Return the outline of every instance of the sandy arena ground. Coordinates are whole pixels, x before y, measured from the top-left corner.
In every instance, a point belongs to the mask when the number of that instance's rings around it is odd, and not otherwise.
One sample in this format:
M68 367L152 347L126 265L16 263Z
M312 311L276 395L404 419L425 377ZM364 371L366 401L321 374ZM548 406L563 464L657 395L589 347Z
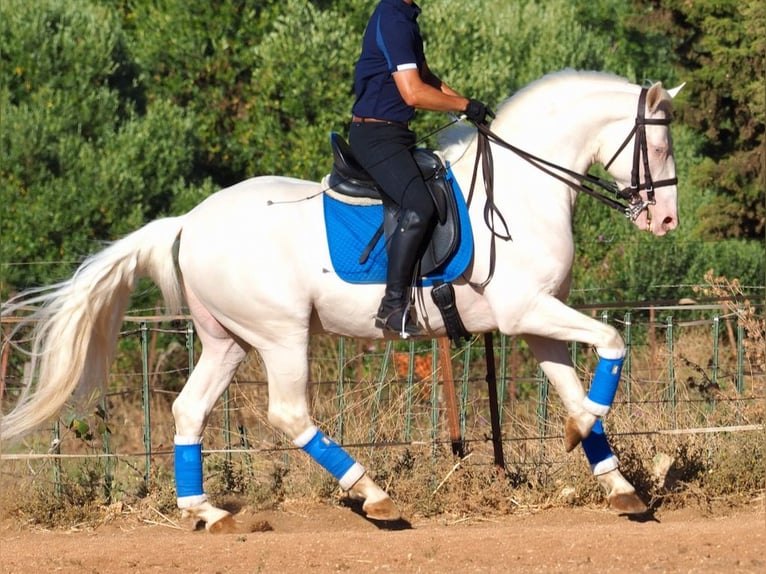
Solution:
M238 513L241 533L220 535L182 529L172 518L157 514L153 519L125 512L96 529L49 531L5 521L0 527L0 571L10 574L49 573L81 574L124 573L234 574L239 573L313 572L470 573L475 572L614 573L621 572L736 573L766 573L766 517L763 498L744 508L708 515L696 510L658 511L654 516L635 521L601 509L566 508L526 511L504 517L414 520L381 527L363 518L351 508L321 504L302 505L271 512Z

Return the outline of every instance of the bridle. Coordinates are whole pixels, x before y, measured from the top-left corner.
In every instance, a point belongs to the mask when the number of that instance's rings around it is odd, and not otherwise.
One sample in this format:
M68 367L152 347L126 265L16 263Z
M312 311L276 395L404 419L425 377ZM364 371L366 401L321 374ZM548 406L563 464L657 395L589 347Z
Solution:
M612 157L605 165L606 171L632 139L634 143L631 186L620 190L615 182L590 174L580 174L529 153L507 142L491 131L488 124L475 124L478 130L477 151L467 203L470 205L476 183L478 168L481 163L486 197L483 213L485 222L491 233L490 260L490 271L485 281L474 286L483 287L488 284L494 274L495 250L495 238L507 241L512 239L508 226L494 202L493 180L494 176L493 160L490 143L506 148L545 173L573 188L593 197L609 207L620 211L632 221L636 220L640 213L655 203L655 189L677 184L677 177L656 181L651 180L646 132L646 125L670 125L671 117L654 119L644 117L648 88L641 88L634 126ZM504 233L495 229L496 217L504 228ZM640 168L643 163L644 181L640 183ZM601 190L617 197L617 200L605 195ZM646 201L639 193L646 189Z
M671 121L670 117L654 119L645 117L645 104L648 88L642 88L639 97L637 116L632 130L612 157L605 165L606 171L634 136L633 165L631 175L631 186L615 193L620 197L628 201L629 205L625 213L634 221L639 213L649 206L655 204L655 188L676 185L678 181L677 177L653 182L651 177L645 125L669 125ZM644 173L644 182L640 184L639 165L643 161ZM647 200L642 199L639 192L643 190L647 190Z
M655 204L655 189L677 184L677 177L656 181L652 180L649 165L646 131L646 125L670 125L671 117L653 119L645 117L646 97L649 89L642 88L639 97L636 119L633 127L613 156L605 165L606 171L630 142L634 141L632 173L630 187L620 190L614 181L607 180L590 174L580 174L536 156L512 145L498 136L485 124L476 124L479 133L476 159L469 197L472 195L479 163L481 162L489 206L485 206L485 222L489 212L498 213L492 201L492 161L490 141L513 152L547 174L565 183L574 189L585 193L597 199L609 207L620 211L627 217L634 221L642 211ZM640 183L640 167L643 163L644 181ZM647 190L647 200L643 199L640 194L642 190ZM607 196L601 190L616 196L619 200ZM594 189L591 185L602 189Z

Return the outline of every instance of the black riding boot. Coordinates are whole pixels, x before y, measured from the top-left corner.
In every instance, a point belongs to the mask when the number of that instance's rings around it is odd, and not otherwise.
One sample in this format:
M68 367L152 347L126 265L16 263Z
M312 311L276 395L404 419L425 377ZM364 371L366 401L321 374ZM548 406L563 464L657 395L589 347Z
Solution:
M404 338L421 335L421 331L410 315L409 291L413 278L415 266L421 253L422 244L428 231L428 222L422 220L416 212L409 210L403 210L400 216L399 222L390 239L387 251L388 259L386 289L375 320L376 327L399 333Z

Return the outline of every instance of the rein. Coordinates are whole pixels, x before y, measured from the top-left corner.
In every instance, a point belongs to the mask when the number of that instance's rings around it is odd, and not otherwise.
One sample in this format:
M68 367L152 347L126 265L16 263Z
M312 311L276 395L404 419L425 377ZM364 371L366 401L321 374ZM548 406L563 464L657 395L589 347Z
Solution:
M485 224L491 232L490 251L490 265L487 278L479 284L470 283L473 287L484 288L491 280L494 273L496 257L496 239L507 241L512 240L508 226L502 214L494 202L494 165L489 138L481 129L486 129L490 133L489 128L484 124L475 124L479 131L479 136L477 142L477 150L471 182L466 204L470 207L476 182L479 164L481 163L486 198L483 211ZM495 216L497 216L505 231L501 233L495 230Z
M655 204L655 188L677 184L677 177L653 182L650 173L645 125L670 125L670 117L655 119L645 117L645 105L648 88L641 88L634 126L612 157L605 165L606 171L633 138L634 142L633 161L630 187L620 190L614 181L608 180L589 174L584 175L534 155L511 144L492 132L487 124L475 124L478 130L476 158L467 203L470 207L480 162L487 197L484 210L484 220L492 235L490 250L490 270L486 279L481 283L472 286L483 288L489 283L494 273L495 261L495 240L499 238L505 241L512 240L507 224L494 202L493 179L494 170L490 141L511 151L543 172L573 188L595 198L607 206L621 212L633 222L642 211ZM495 230L495 217L498 217L504 229L504 234ZM640 167L642 163L644 170L644 182L640 184ZM643 199L639 193L647 189L647 200ZM620 200L605 195L603 191L615 196Z
M650 170L645 125L670 125L671 118L662 118L654 119L645 117L645 102L648 89L642 88L639 98L638 108L634 126L613 156L605 165L605 169L609 168L614 161L629 143L634 139L633 167L631 175L631 187L620 190L614 181L607 180L590 174L581 174L541 158L512 145L498 136L486 125L476 125L479 132L479 143L489 140L509 150L547 174L561 181L576 190L581 191L597 199L609 207L620 211L633 221L646 208L655 203L654 192L656 188L677 184L677 178L668 179L652 182ZM588 185L594 185L628 203L624 204L605 195L599 190L593 188ZM477 165L479 153L491 153L490 147L485 144L477 147ZM644 182L640 184L640 166L643 161L644 171ZM647 190L647 201L643 200L638 193L643 190ZM563 174L576 181L568 179L559 174ZM488 161L482 160L484 166Z

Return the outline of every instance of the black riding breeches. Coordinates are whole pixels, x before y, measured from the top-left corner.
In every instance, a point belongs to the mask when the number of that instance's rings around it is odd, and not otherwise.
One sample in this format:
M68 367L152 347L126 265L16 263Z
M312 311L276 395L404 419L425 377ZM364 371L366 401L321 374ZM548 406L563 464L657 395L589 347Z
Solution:
M430 221L434 214L435 208L421 172L412 155L416 141L416 134L402 124L372 123L352 123L349 132L349 143L355 157L373 178L386 196L403 210L411 210L417 213L423 221Z

